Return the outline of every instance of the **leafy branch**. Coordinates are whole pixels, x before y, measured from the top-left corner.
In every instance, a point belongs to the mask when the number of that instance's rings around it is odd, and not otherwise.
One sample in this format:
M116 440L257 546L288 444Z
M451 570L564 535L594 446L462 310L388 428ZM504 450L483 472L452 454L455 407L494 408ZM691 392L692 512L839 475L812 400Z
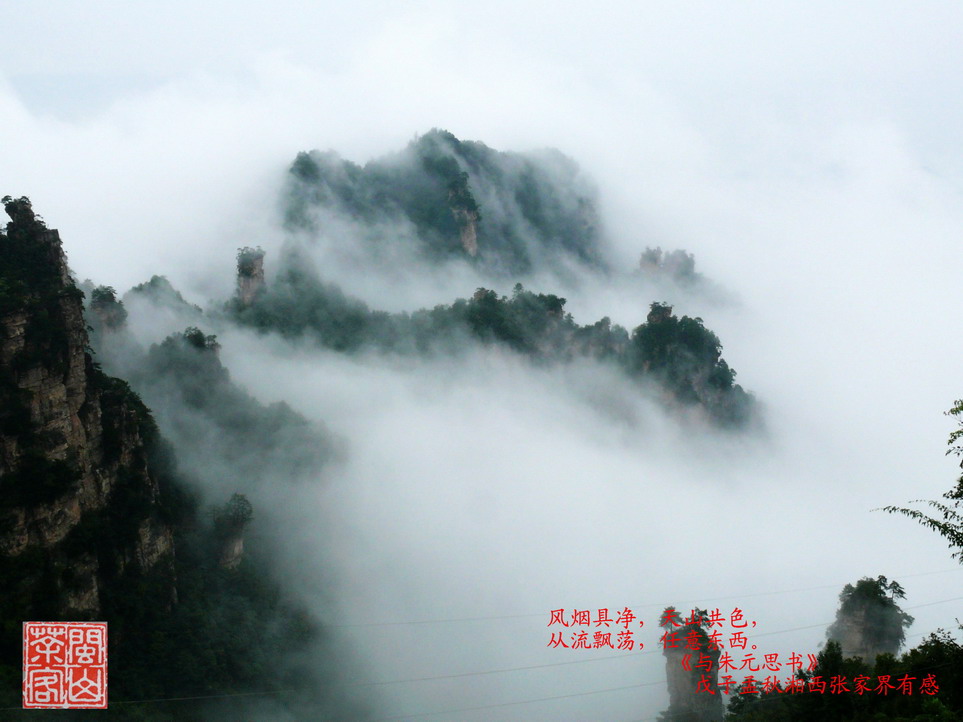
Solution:
M943 495L945 499L951 500L951 505L935 500L924 500L920 499L907 502L909 504L925 504L937 510L942 516L942 520L928 515L921 510L891 505L878 509L888 513L900 514L916 521L925 527L937 532L949 542L949 548L957 550L950 556L963 564L963 515L958 511L960 503L963 499L963 475L957 481L956 487ZM945 415L955 417L959 427L949 434L947 455L963 456L963 404L963 400L956 400L953 407ZM963 468L963 462L959 465Z

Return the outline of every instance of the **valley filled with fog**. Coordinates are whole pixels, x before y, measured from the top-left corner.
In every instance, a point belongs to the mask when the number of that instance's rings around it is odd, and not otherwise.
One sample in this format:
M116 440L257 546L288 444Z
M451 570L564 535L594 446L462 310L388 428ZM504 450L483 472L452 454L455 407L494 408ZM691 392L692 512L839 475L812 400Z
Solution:
M201 12L192 32L210 38L216 60L190 46L168 18L153 27L146 11L122 10L137 31L72 72L67 67L78 40L54 43L42 69L32 69L22 45L0 52L0 192L26 196L61 235L76 280L113 288L128 317L114 329L92 321L95 359L142 395L205 504L242 492L255 509L244 545L267 559L285 594L316 620L321 633L304 654L331 692L324 714L348 719L653 720L669 703L658 625L664 607L744 609L760 652L815 654L822 648L844 584L883 574L906 589L907 649L960 616L963 572L938 534L878 507L940 497L958 476L956 460L943 454L954 423L943 415L962 394L959 268L963 211L960 100L946 55L960 56L941 17L963 20L950 4L933 3L929 18L891 4L877 13L818 6L725 13L700 3L682 3L692 12L647 9L634 35L624 29L636 10L510 7L511 27L426 4L401 17L371 5L353 14L311 14L317 35L289 19L253 34L263 12L245 5L228 25L253 40L251 52L213 40L214 17ZM631 650L550 648L550 611L628 607L643 621ZM635 330L655 327L654 303L719 340L724 372L710 350L706 367L659 372ZM263 282L246 302L238 289L238 250L257 251ZM55 100L73 72L112 91ZM251 703L255 717L286 719L290 714L267 699ZM167 48L157 59L132 50L137 37ZM132 55L124 83L110 81L123 54ZM193 342L210 357L180 356Z

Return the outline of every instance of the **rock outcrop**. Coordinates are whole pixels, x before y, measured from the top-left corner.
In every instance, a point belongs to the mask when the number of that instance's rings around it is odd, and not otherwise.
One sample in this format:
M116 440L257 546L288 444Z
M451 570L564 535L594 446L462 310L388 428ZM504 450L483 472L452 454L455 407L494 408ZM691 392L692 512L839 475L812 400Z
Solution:
M160 488L149 467L150 446L157 431L147 409L125 382L106 376L91 359L83 310L83 294L70 278L59 235L35 216L27 198L3 200L11 221L0 235L0 505L0 574L4 575L6 602L18 598L28 608L39 593L48 614L96 618L101 609L101 592L106 578L161 565L173 570L173 532L159 512ZM169 599L175 595L172 572Z
M839 644L843 658L858 657L871 666L880 654L897 655L905 639L905 629L912 624L914 618L899 608L897 600L905 598L905 592L895 580L891 582L883 575L874 579L865 576L854 585L847 584L840 595L840 606L834 622L827 631L827 637Z
M719 689L718 680L719 660L721 653L717 646L712 645L702 624L694 621L674 628L667 627L662 651L666 660L667 683L670 696L670 705L664 716L668 719L678 719L693 722L720 722L724 718L722 694Z
M478 254L477 229L478 211L454 208L452 212L459 227L459 239L462 246L465 251L469 256L474 257Z
M888 648L878 640L874 638L872 626L867 617L866 610L856 609L851 615L837 621L834 627L834 640L840 644L841 652L844 658L860 657L869 664L874 664L877 656L885 652L896 654L897 649Z

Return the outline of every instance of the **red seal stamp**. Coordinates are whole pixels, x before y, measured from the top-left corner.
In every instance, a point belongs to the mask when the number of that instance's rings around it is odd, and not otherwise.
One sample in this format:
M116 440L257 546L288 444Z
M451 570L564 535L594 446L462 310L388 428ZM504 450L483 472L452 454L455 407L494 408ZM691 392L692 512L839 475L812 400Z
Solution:
M23 707L37 709L102 709L107 708L107 622L23 622Z

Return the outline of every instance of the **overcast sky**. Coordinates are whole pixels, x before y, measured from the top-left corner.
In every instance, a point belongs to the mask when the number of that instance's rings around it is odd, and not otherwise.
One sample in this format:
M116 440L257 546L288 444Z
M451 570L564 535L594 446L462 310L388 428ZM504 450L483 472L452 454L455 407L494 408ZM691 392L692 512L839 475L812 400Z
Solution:
M607 3L515 2L483 3L255 3L3 2L0 59L0 194L25 195L62 236L74 271L120 290L162 273L200 305L230 294L235 248L262 244L274 258L283 238L275 223L282 171L300 150L333 148L360 163L436 126L506 151L555 146L575 159L600 187L603 215L627 268L646 244L694 251L700 271L741 297L738 307L679 306L719 334L728 360L768 409L770 436L764 442L696 437L621 390L611 407L634 409L634 428L584 399L618 383L581 368L541 374L503 358L475 358L463 368L410 368L261 345L239 330L224 334L223 358L237 380L266 401L285 399L349 439L353 452L345 469L313 498L327 523L292 522L301 547L317 552L301 572L338 578L340 619L349 624L526 615L485 626L485 622L346 630L371 682L569 662L576 651L543 649L551 608L647 606L650 620L666 604L705 599L752 609L763 632L829 623L841 585L881 573L904 582L907 607L963 597L963 576L939 537L902 519L868 511L881 505L940 496L960 472L942 452L952 424L941 413L963 394L960 273L963 220L963 6L956 2ZM643 660L613 660L451 681L378 687L378 710L386 717L536 699L642 684L651 686L429 719L647 719L666 706L662 663L654 653ZM606 314L629 327L642 322L650 298L596 290L572 298L569 308L581 324ZM958 600L916 609L912 638L962 617ZM769 637L765 652L816 651L822 628ZM451 300L448 288L425 291L427 299Z

